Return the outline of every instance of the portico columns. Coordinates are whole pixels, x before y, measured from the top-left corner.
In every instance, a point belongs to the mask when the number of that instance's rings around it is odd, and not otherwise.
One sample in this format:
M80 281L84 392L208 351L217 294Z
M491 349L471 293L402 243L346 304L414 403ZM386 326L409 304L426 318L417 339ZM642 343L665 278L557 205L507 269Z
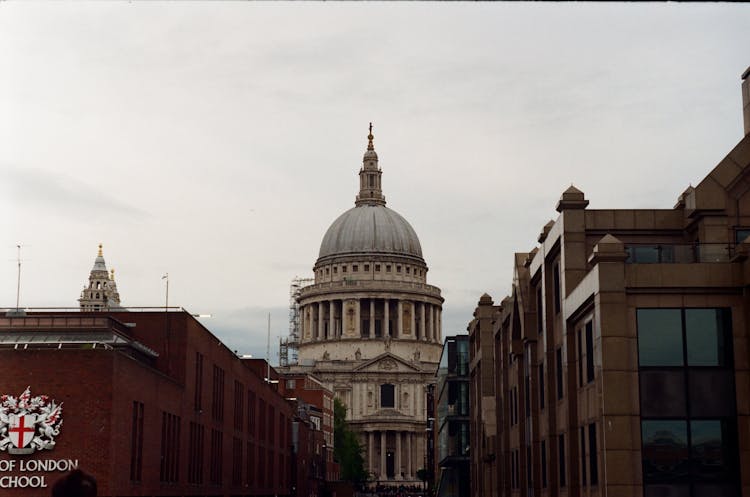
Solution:
M383 337L391 336L390 335L389 318L390 320L389 313L389 299L383 299L384 303L384 316Z
M395 431L396 439L395 464L395 479L402 479L401 472L401 443L402 431Z
M368 435L368 471L371 475L374 471L374 432L369 430Z
M381 431L381 461L379 475L380 473L380 479L387 479L386 466L386 431Z
M406 471L407 478L411 480L413 477L413 459L412 461L413 453L412 448L414 443L413 438L413 432L406 432L407 440L407 466Z
M370 308L369 331L369 336L371 339L375 338L375 303L374 299L370 299Z

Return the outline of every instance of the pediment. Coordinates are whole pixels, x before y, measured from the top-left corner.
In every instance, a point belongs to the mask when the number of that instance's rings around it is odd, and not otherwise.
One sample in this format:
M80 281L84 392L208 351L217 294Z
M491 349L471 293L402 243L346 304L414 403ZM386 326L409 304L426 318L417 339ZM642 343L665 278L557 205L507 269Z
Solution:
M375 372L379 373L386 372L395 372L399 373L408 372L423 372L420 368L402 358L387 352L386 352L356 367L353 371L358 372Z

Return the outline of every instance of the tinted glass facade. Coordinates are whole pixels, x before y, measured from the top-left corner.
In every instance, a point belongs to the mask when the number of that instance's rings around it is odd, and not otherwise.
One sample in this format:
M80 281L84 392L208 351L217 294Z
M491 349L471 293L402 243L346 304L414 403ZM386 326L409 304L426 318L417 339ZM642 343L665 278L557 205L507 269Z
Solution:
M436 460L439 478L438 495L463 496L469 495L469 448L470 444L469 421L469 379L468 375L469 353L468 335L461 335L453 337L447 337L436 376L438 392L436 402L437 455Z
M637 317L641 396L641 425L644 495L715 496L739 496L739 482L736 413L732 356L731 311L725 308L643 309L637 309Z

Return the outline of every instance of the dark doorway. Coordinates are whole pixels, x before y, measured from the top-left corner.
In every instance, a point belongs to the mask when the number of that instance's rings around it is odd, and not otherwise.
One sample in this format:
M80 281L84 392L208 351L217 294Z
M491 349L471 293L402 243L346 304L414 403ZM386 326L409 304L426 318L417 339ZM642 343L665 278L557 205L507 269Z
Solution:
M386 475L388 479L393 479L395 475L395 471L394 452L392 451L386 451Z

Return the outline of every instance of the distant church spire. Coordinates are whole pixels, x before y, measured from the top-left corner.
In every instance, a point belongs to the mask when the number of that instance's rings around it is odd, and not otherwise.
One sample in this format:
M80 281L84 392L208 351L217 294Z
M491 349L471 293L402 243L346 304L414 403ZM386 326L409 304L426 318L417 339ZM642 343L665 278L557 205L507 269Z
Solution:
M359 173L360 181L360 190L355 201L355 206L370 205L386 205L385 196L382 193L381 180L382 172L378 165L378 156L374 149L372 129L372 122L369 126L368 142L367 149L363 158L363 166Z
M111 273L107 270L103 255L102 244L100 243L98 247L98 253L95 259L93 267L90 273L88 286L84 286L79 299L80 311L99 311L120 308L120 299L114 279L114 268Z

